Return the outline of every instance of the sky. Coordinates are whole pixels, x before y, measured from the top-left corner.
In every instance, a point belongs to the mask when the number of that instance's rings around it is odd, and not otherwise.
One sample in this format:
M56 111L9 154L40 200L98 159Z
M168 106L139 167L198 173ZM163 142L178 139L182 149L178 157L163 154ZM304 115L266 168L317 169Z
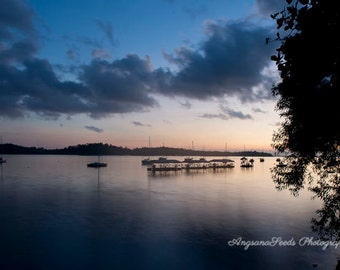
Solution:
M36 0L0 0L0 98L0 133L4 143L50 148L62 148L71 145L100 142L131 148L164 146L206 150L239 151L248 150L271 151L273 132L277 129L280 118L275 110L276 98L272 96L271 87L280 79L274 62L269 59L279 44L274 42L266 44L266 38L275 36L276 25L269 15L282 9L285 1L281 0L124 0L60 0L56 1Z

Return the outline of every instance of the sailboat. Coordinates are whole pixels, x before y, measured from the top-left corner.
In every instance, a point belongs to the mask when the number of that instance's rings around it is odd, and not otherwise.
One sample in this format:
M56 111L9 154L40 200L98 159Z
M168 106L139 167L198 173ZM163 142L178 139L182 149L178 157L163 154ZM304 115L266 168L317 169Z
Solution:
M6 163L6 161L7 160L3 159L2 152L2 148L1 150L0 163L1 164ZM2 140L2 135L1 138L1 149L2 147L2 143L3 145Z
M99 147L99 143L98 146L98 160L96 162L92 162L87 164L87 167L99 168L100 167L107 167L107 163L100 162Z
M88 162L87 167L92 167L96 168L103 167L107 167L107 163L100 162L99 157L98 155L98 161L89 163Z
M142 165L151 165L153 162L154 161L150 159L150 155L148 158L141 159L143 160L141 161ZM149 135L149 147L148 151L150 151L151 145L151 140Z

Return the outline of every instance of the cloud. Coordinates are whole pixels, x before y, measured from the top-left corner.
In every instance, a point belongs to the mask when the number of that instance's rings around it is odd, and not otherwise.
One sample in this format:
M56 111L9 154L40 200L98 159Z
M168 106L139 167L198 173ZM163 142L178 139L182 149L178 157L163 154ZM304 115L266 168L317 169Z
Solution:
M112 23L110 22L105 22L101 20L97 19L96 22L98 26L103 32L109 41L112 46L115 46L116 44L115 39L114 41L113 30Z
M86 129L93 131L97 133L102 133L103 131L104 130L94 126L85 126Z
M0 115L12 118L24 117L27 112L32 112L48 119L56 119L61 115L86 114L93 118L97 118L106 117L115 113L141 112L158 105L156 100L150 96L152 80L147 78L151 73L148 60L141 59L136 56L127 56L127 58L109 63L109 62L97 60L86 66L82 67L82 71L79 82L67 81L61 81L55 73L52 66L48 61L35 58L22 62L20 69L9 65L0 65L0 82L1 86L0 97Z
M252 111L256 113L267 113L267 112L259 108L253 108Z
M229 105L221 103L219 107L220 111L219 113L205 113L200 115L200 117L205 118L212 119L217 118L223 120L236 119L234 118L241 120L251 120L254 118L249 114L247 114L237 110L235 110L229 107Z
M223 112L215 114L211 113L205 113L200 115L200 117L204 118L213 119L215 118L223 120L228 120L234 118L236 118L242 120L253 119L251 115L242 113L242 112L229 109L225 109Z
M158 105L157 101L150 94L154 92L155 84L150 60L148 58L142 59L136 55L131 54L122 59L111 62L96 60L92 61L89 65L83 66L83 71L79 78L92 94L92 108L91 115L100 117L106 114L115 113L140 112L147 111L147 109Z
M189 101L186 101L182 103L181 101L180 104L183 108L189 109L193 106L192 105Z
M25 1L11 0L0 0L0 6L2 7L0 10L0 64L7 64L20 63L20 62L30 58L37 50L37 37L36 32L33 26L33 22L35 18L35 15L32 9L27 5Z
M52 67L48 61L34 58L22 63L22 68L18 69L9 65L0 65L0 79L1 83L0 102L0 114L12 117L17 117L24 116L24 112L34 112L47 118L56 118L61 114L66 114L81 113L89 109L89 105L84 102L85 98L90 96L90 91L81 84L69 81L61 82L55 74Z
M263 76L260 72L270 64L270 57L274 49L265 44L265 39L270 33L270 28L257 26L243 21L237 22L219 23L208 21L206 24L207 41L203 42L198 50L193 50L186 47L179 48L173 55L167 55L167 59L173 64L177 65L179 71L173 75L167 88L160 89L164 95L178 95L203 100L209 99L212 97L233 96L238 98L243 102L256 100L261 98L268 98L272 95L260 96L253 91L253 87L261 83Z
M200 117L204 118L213 119L215 118L223 120L228 120L229 118L228 116L222 113L215 114L209 113L203 113L205 114L201 114Z
M253 119L251 115L249 114L244 114L243 112L234 110L235 109L231 109L225 105L220 105L220 109L223 113L229 116L229 118L237 118L241 120Z
M249 119L253 119L251 115L249 114L245 114L240 111L237 111L229 109L224 112L228 114L230 118L237 118L243 120Z
M94 59L89 63L70 67L69 71L76 80L64 80L57 75L55 66L46 59L37 59L38 45L34 27L34 13L30 7L17 0L0 0L2 6L8 6L12 9L0 9L0 116L16 118L32 113L48 119L56 119L62 115L85 114L95 119L105 117L118 113L145 112L159 105L155 97L160 95L202 100L225 97L234 97L243 102L251 102L272 98L270 90L257 85L269 85L268 72L263 72L268 66L273 49L270 45L265 45L265 39L270 33L270 28L256 26L244 21L214 22L208 20L205 24L206 38L196 50L186 47L178 48L172 55L167 55L167 60L179 67L175 72L165 68L153 69L151 59L147 56L142 58L135 54L129 54L120 59L111 60L108 51L102 49L97 41L84 37L80 41L96 48L93 52ZM109 40L113 41L112 24L98 20L97 24L106 35ZM241 119L251 119L250 115L230 110L222 112L227 117L237 117ZM67 53L69 59L77 60L77 51L70 49ZM191 104L188 100L180 105L190 109ZM207 114L203 117L215 117Z
M0 26L1 36L9 38L14 34L9 31L9 28L16 29L26 32L33 32L33 23L34 13L30 6L26 5L26 1L14 0L1 0L0 3L1 7L0 12Z
M133 121L132 124L136 126L143 127L150 127L152 126L148 124L144 124L138 121Z

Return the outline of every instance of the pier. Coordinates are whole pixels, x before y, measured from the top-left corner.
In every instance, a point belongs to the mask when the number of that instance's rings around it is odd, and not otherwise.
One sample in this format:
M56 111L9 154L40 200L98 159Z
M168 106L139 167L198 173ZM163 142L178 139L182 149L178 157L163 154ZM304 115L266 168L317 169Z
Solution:
M214 159L209 161L203 158L201 158L196 160L192 158L187 158L183 161L173 160L169 160L165 158L161 158L163 159L155 160L146 170L154 172L159 171L168 171L191 170L198 170L213 169L230 168L234 168L233 160L229 159Z

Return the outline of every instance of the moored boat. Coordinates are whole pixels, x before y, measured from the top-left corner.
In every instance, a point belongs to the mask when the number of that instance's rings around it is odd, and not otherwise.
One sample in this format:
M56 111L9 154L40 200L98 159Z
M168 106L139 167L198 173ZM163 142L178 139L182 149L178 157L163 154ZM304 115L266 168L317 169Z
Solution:
M107 163L102 162L100 161L99 148L99 143L98 145L98 154L97 161L93 162L87 164L87 167L98 168L103 167L107 167Z
M241 162L240 167L245 168L249 168L254 166L253 163L254 163L254 159L250 159L248 162L248 159L246 157L242 157L241 160Z
M210 167L214 169L221 168L233 168L235 167L233 163L234 163L234 160L229 159L225 158L221 159L214 159L209 161L210 163Z
M107 167L107 163L99 162L91 162L93 163L89 163L88 162L87 167L99 168L100 167Z

